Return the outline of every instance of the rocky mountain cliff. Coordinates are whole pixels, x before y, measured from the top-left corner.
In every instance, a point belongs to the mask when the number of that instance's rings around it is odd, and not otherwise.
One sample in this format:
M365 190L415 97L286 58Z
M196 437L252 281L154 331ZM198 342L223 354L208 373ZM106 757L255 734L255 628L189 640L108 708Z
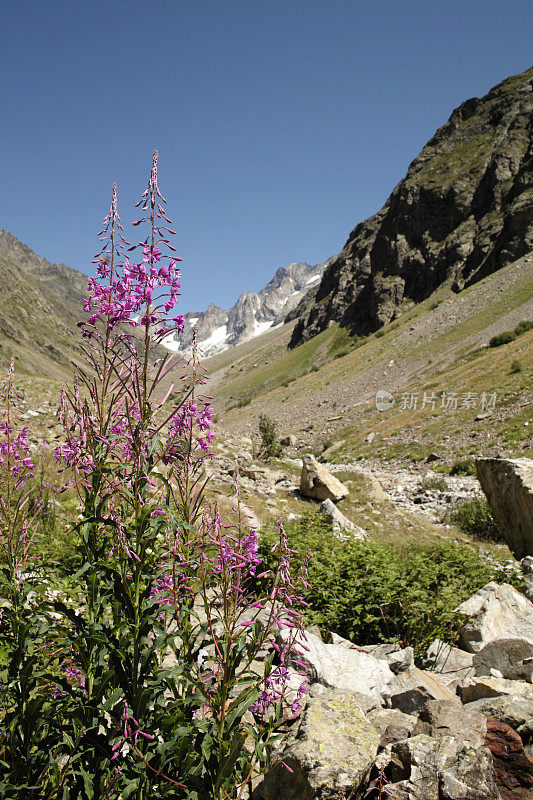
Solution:
M291 348L309 339L335 321L357 333L366 334L391 321L409 305L425 299L441 284L448 282L458 291L533 250L533 179L532 164L533 72L532 68L499 84L484 97L467 100L453 112L447 123L439 129L410 166L406 176L395 188L383 208L352 231L342 252L330 260L317 290L309 292L286 319L298 319L290 344Z
M285 317L299 302L312 286L317 285L328 262L312 266L305 262L299 262L277 270L271 281L259 292L243 292L233 307L225 311L212 303L205 312L190 312L186 314L186 323L184 332L178 337L169 339L165 343L168 348L174 350L184 350L192 344L193 330L197 325L199 347L205 356L211 356L250 339L274 325L282 323Z

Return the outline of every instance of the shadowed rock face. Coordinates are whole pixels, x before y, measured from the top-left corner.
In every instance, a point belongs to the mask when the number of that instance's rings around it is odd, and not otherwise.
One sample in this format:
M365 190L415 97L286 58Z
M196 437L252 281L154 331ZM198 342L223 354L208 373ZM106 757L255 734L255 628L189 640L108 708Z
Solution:
M341 253L329 261L318 289L306 295L290 317L299 319L289 346L294 347L325 329L333 321L349 327L356 333L366 334L391 321L407 305L424 299L447 280L458 291L511 262L533 249L533 193L532 150L533 72L532 68L522 74L508 79L492 89L485 97L469 99L455 110L448 121L426 145L380 211L354 229Z
M510 549L517 558L533 555L533 460L525 458L513 459L485 458L476 460L477 475L495 518L502 529L503 535Z

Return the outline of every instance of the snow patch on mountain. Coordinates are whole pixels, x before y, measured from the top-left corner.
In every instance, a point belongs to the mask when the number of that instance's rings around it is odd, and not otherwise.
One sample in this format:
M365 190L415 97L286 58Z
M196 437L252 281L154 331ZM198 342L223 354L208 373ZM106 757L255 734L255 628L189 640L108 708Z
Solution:
M209 357L264 333L273 327L283 323L284 318L299 302L307 291L318 283L326 265L320 264L312 266L305 262L297 262L285 268L279 268L270 282L259 292L244 292L230 310L224 310L213 304L204 312L189 312L185 315L186 325L181 335L172 334L163 341L165 347L174 352L187 350L192 343L194 329L196 326L198 346L204 357Z

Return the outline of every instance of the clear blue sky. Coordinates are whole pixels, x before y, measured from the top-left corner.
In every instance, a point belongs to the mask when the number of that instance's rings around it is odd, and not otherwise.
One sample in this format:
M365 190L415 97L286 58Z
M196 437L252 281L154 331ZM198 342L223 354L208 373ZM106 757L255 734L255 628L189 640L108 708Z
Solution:
M379 209L425 142L463 99L484 94L497 82L532 65L533 3L519 0L379 1L333 0L2 0L0 64L0 223L43 257L89 271L100 221L109 204L112 181L117 179L121 216L131 220L131 206L145 186L154 147L160 150L160 184L179 235L178 246L184 259L182 310L202 310L211 301L228 308L243 289L260 289L279 267L301 259L316 264L340 250L354 225Z

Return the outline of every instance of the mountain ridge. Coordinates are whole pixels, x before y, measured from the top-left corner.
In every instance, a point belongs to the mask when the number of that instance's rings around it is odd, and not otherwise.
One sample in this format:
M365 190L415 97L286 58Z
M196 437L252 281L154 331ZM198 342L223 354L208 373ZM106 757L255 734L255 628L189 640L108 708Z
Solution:
M87 277L80 272L61 263L52 263L37 255L8 231L0 229L0 262L4 283L9 288L0 299L0 364L5 367L13 355L18 365L18 369L33 375L46 375L60 378L70 372L71 362L81 363L82 355L79 345L78 323L83 317L83 298L86 294Z

